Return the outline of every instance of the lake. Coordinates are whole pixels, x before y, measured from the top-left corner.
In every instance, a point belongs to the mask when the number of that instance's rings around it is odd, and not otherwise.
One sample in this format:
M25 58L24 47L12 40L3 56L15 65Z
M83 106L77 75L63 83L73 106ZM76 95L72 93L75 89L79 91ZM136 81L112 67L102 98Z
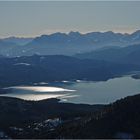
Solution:
M62 102L83 103L90 104L104 104L113 102L117 100L118 99L123 98L129 95L132 95L140 93L140 79L134 79L130 77L132 76L125 76L123 77L122 77L111 79L107 81L96 82L90 81L91 82L77 80L77 82L66 81L50 83L46 83L42 82L42 84L40 83L36 83L32 86L27 86L8 87L13 90L12 91L12 92L1 96L17 97L18 98L29 100L40 100L50 98L57 98L61 99Z

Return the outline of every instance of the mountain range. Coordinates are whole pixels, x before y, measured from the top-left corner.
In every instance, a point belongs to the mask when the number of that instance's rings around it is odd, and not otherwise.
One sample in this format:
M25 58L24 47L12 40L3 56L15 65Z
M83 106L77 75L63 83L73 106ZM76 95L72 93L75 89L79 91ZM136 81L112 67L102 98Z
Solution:
M22 56L27 56L36 54L43 55L54 55L58 54L65 55L73 55L77 53L83 53L94 50L104 47L108 47L112 46L117 47L115 46L124 47L129 45L140 44L140 30L137 31L131 34L129 34L115 33L111 31L105 32L94 32L83 34L82 34L78 32L71 32L67 34L65 33L60 33L60 32L49 35L42 35L38 37L32 38L19 38L13 37L2 39L0 41L0 55L9 56L7 57Z
M40 83L52 83L66 81L70 81L73 85L77 80L92 81L105 81L111 78L123 76L129 74L133 74L132 77L136 79L140 78L138 71L140 71L140 31L137 31L131 34L125 34L110 32L95 32L84 34L77 32L71 32L67 34L63 33L56 33L49 35L43 35L39 37L31 38L19 38L13 37L2 39L0 39L0 94L5 94L10 93L10 89L6 87L22 85L34 85ZM0 97L0 138L10 139L17 138L21 138L25 139L30 138L36 138L73 139L82 139L87 138L91 139L96 138L140 138L140 95L134 95L136 96L127 97L107 105L93 105L65 103L62 102L58 99L52 99L37 101L27 101L15 98L5 97Z
M14 43L18 45L25 45L33 40L35 38L28 38L20 37L16 37L12 36L14 37L10 37L2 39L3 41L11 43Z
M34 38L16 38L0 39L0 81L1 87L24 84L32 84L35 82L48 82L52 81L73 80L77 79L82 80L103 81L118 76L140 70L140 62L139 64L140 56L140 47L139 40L140 42L139 34L140 36L140 31L136 31L135 33L129 34L124 34L109 32L100 33L102 32L96 32L84 34L77 32L70 32L69 34L61 33L56 33L49 35L43 35L39 37ZM109 47L109 42L119 42L120 38L123 43L118 46L112 46L111 43ZM92 40L96 39L96 43ZM115 45L119 44L114 44Z
M123 63L131 64L135 64L139 65L140 63L139 64L140 56L140 44L136 44L138 45L132 45L125 47L121 48L123 47L114 47L102 48L97 50L84 53L80 53L75 55L75 57L82 59L86 59L101 60L112 62L115 62L125 64Z

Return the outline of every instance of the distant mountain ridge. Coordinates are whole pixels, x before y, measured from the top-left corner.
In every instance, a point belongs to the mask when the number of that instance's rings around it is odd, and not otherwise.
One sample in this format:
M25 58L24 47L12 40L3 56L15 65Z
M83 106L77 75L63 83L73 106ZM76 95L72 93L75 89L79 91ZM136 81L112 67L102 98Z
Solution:
M120 48L122 47L114 47L104 48L93 51L92 51L85 53L80 53L75 55L75 57L83 59L88 59L101 60L113 62L129 64L136 64L140 65L139 61L140 59L140 44L136 44L138 45L131 45L126 47Z
M58 54L65 55L73 55L77 53L82 53L90 51L92 51L99 48L113 46L117 46L124 47L129 45L140 44L140 30L137 31L131 34L129 34L115 33L111 31L105 32L94 32L83 34L82 34L78 32L71 32L67 34L58 32L59 33L55 33L48 35L43 35L38 37L32 38L17 38L10 38L1 40L7 43L12 43L11 46L14 43L18 44L18 46L16 45L12 48L9 49L9 51L5 51L5 48L7 48L7 44L3 45L2 51L0 53L2 55L13 57L14 56L28 56L36 54L43 55L54 55Z
M11 43L14 43L18 45L25 45L33 40L35 38L31 38L17 37L13 37L15 36L12 37L4 38L3 41Z

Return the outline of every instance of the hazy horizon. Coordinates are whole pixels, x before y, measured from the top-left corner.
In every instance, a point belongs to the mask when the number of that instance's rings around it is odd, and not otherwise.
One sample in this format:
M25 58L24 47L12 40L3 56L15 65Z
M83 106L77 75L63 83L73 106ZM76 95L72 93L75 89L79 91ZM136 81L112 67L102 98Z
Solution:
M134 32L139 29L140 25L139 12L140 14L140 1L101 1L0 1L0 16L1 20L0 27L1 32L0 33L0 38L4 38L12 36L21 37L34 37L39 36L43 34L51 34L56 32L60 32L67 33L71 31L77 31L81 33L94 32L100 31L101 32L110 31L124 33L130 33Z
M138 30L135 30L131 32L116 32L111 30L103 31L95 31L85 32L75 31L71 30L73 31L64 32L58 31L50 33L46 34L48 33L44 34L46 33L42 34L41 34L33 36L17 36L11 35L4 37L0 37L0 39L13 38L11 37L15 38L13 37L18 38L34 38L44 35L51 35L57 33L63 33L68 35L70 32L77 32L84 35L85 34L96 32L104 33L107 32L119 33L124 34L130 34L128 35L135 33L136 31L140 31L140 29L136 29Z

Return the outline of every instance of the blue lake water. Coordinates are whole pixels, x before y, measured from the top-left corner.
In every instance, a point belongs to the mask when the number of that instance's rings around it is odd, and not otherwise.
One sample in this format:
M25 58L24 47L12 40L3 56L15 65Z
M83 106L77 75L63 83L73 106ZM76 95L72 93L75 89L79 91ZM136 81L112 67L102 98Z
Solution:
M12 90L12 92L3 96L6 96L15 97L24 99L29 100L38 100L50 98L59 98L64 102L80 103L95 104L102 104L114 102L115 100L126 97L127 96L136 94L140 93L140 79L134 79L130 77L132 76L125 76L123 77L122 77L111 79L107 81L95 82L90 82L77 80L77 82L71 82L67 81L51 83L47 83L41 84L41 85L36 83L36 85L34 86L26 86L10 87Z

